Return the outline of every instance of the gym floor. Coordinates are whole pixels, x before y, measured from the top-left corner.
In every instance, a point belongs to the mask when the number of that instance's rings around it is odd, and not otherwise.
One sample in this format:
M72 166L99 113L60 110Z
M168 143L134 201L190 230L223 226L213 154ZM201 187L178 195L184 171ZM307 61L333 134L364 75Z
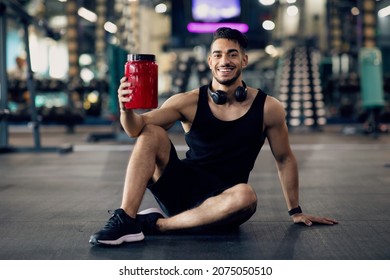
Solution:
M68 153L44 151L39 152L29 151L28 147L34 147L32 132L25 128L10 126L9 145L17 149L13 152L0 154L0 259L5 260L170 260L200 260L204 259L223 260L263 259L278 260L390 260L390 134L383 134L377 138L357 133L343 133L343 131L355 131L341 126L326 126L321 132L291 131L290 141L299 163L300 177L300 200L303 210L310 214L328 216L338 220L339 224L334 226L316 225L309 227L293 224L287 212L274 161L267 143L260 153L249 181L257 191L259 201L257 211L253 217L235 232L190 232L158 236L147 236L144 241L115 247L93 247L88 242L90 235L101 228L109 217L107 210L115 209L120 205L125 169L134 142L125 137L91 142L86 141L94 133L111 133L114 128L107 126L78 126L73 134L67 134L65 128L53 126L41 127L41 147L62 147L67 143L71 143L73 151ZM182 135L176 131L170 131L172 139L183 157L186 147ZM157 205L148 191L140 208L153 207Z

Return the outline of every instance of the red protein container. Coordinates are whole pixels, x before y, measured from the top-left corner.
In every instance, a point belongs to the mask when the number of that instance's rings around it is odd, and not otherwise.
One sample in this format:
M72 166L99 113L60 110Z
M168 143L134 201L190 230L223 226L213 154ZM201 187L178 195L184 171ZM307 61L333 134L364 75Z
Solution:
M132 101L124 104L126 109L148 109L157 108L158 104L158 66L155 61L155 55L149 54L128 54L127 61L125 65L125 76L127 77L127 81L131 83L130 89L132 89L133 93Z

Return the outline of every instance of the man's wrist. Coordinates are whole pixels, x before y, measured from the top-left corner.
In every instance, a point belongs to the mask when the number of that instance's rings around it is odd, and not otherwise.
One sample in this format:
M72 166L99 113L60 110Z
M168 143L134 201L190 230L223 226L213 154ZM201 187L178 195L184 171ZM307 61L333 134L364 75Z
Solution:
M295 214L302 213L302 210L300 206L298 205L299 206L288 211L288 213L291 217L292 216Z

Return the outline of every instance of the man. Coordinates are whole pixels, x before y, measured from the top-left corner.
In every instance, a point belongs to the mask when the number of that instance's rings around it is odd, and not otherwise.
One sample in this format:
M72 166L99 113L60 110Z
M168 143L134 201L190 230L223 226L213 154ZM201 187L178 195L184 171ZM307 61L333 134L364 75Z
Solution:
M124 103L132 101L132 93L129 88L130 84L122 77L118 92L118 96L121 109L120 123L129 136L138 138L128 164L121 207L115 211L103 229L91 236L90 244L116 245L126 242L141 241L145 234L156 234L170 231L197 228L223 228L236 227L249 219L256 211L257 199L255 191L248 183L248 177L266 137L276 161L280 180L289 213L295 223L303 223L309 226L313 223L336 224L334 219L304 214L299 206L298 175L296 160L290 148L285 120L285 112L280 102L259 90L246 86L242 78L242 71L248 64L248 58L245 52L247 45L247 38L238 31L230 28L220 28L215 33L210 49L208 61L213 77L210 85L172 96L158 109L142 114L137 114L131 110L124 109ZM189 149L184 160L178 159L176 151L166 132L176 121L181 121ZM165 213L166 217L156 209L149 209L137 213L146 189L150 190Z
M9 71L8 76L9 79L20 80L25 80L27 79L27 75L26 60L21 56L17 56L15 59L15 63L16 63L15 67Z

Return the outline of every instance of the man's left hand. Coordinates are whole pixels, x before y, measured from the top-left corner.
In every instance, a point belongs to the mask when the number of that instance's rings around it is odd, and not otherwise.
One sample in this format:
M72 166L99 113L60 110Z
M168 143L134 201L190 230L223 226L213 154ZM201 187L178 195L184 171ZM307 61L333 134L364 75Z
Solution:
M324 217L319 217L305 214L301 213L299 213L292 216L292 218L294 223L303 223L308 226L314 225L312 224L314 223L324 224L331 225L338 224L338 223L335 219Z

